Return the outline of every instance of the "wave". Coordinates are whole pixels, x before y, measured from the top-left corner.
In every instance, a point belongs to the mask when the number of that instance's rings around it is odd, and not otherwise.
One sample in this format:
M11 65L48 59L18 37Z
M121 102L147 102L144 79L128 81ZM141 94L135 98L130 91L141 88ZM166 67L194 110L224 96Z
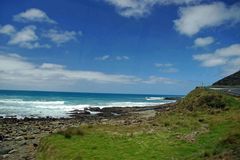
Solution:
M165 104L165 102L160 102L162 103L158 102L112 102L114 103L110 103L106 106L104 107L137 107L152 106L161 104Z
M20 104L25 105L23 104L38 105L62 105L66 102L62 101L37 101L39 100L33 101L29 101L21 99L2 99L1 98L0 103L7 104Z
M68 105L70 104L62 105L54 105L56 106L50 105L44 105L46 106L41 105L37 105L35 106L36 108L51 109L61 109L66 111L79 110L84 110L86 108L102 108L119 107L137 107L152 106L156 105L165 104L165 102L159 103L140 102L139 102L111 102L113 103L108 103L99 105L95 104L84 104Z
M131 101L125 102L108 102L100 104L66 104L65 101L41 101L37 100L35 101L31 101L20 99L0 99L0 103L2 104L14 106L22 105L35 107L36 108L57 108L61 109L68 108L74 108L80 109L92 107L98 107L102 108L107 107L134 107L138 106L140 107L145 106L149 106L163 104L168 102L129 102ZM149 96L150 100L154 100L162 98L163 97L150 97Z
M162 97L145 97L146 100L150 101L163 100L166 98Z
M68 117L68 113L74 110L85 110L83 109L98 107L98 108L115 107L138 107L151 106L169 103L168 101L160 102L133 102L129 101L121 102L114 102L90 103L83 103L79 102L75 104L63 101L52 101L54 100L48 101L43 101L37 100L35 101L31 100L31 101L20 99L0 99L0 116L6 117L7 116L17 116L17 118L22 117L33 117L31 116L40 117Z

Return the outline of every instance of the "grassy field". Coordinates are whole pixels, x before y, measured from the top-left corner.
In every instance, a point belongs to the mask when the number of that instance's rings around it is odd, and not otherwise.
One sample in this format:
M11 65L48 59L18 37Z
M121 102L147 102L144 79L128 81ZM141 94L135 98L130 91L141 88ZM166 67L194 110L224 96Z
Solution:
M65 131L50 135L42 139L38 150L37 159L43 160L47 159L70 160L79 160L83 159L90 160L116 160L120 159L135 160L157 159L161 160L178 159L190 159L194 160L201 159L240 159L240 104L239 99L220 94L220 98L224 100L219 108L211 101L212 108L206 105L202 109L181 108L185 105L188 106L186 101L180 103L176 110L158 113L155 117L146 120L139 117L133 122L127 125L114 123L89 125L84 125L77 128L71 128ZM196 101L203 96L208 95L213 95L219 102L219 93L213 93L204 89L200 89L190 94L191 100L196 99L188 103L194 103L194 108L198 105ZM189 98L187 95L185 100Z

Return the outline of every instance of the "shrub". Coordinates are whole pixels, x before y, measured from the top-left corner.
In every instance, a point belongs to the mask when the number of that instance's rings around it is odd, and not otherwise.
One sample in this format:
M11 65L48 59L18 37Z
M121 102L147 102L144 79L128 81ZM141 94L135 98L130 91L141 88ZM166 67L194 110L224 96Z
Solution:
M240 133L230 133L226 138L219 142L216 148L213 152L214 157L218 157L223 156L224 158L224 154L230 156L232 160L233 159L240 159Z
M210 90L203 88L196 88L196 89L189 93L185 98L180 101L179 101L177 105L182 108L185 108L191 111L194 110L202 108L215 109L224 109L227 105L226 95L222 94L222 93Z
M85 135L84 134L83 130L79 127L69 127L71 128L66 128L68 129L64 130L57 133L60 134L64 136L66 138L70 138L75 135L81 136Z

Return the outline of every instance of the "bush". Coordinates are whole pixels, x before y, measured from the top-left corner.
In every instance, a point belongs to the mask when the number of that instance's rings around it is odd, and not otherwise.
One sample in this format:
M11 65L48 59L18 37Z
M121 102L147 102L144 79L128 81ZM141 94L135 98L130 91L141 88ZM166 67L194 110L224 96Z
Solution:
M214 157L224 157L224 155L227 155L231 157L231 159L240 159L240 133L230 133L226 138L219 142L216 148L213 152Z
M71 127L63 131L58 132L58 134L60 134L64 136L64 137L69 139L70 138L75 135L81 136L85 135L84 134L83 130L79 127Z
M203 88L197 88L191 92L183 99L179 102L178 103L177 105L182 108L185 108L191 111L194 110L202 108L215 109L224 109L227 105L226 96L221 93Z

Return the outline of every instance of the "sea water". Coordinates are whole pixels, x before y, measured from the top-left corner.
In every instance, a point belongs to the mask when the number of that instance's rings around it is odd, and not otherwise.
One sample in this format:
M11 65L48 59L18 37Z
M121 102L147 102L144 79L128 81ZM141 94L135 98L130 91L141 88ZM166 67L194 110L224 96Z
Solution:
M5 118L10 117L24 118L25 117L53 117L57 118L62 117L68 117L69 115L68 113L74 110L84 110L84 108L95 107L103 108L106 107L137 107L150 106L169 103L174 102L174 100L166 100L163 98L170 97L182 97L178 95L160 95L138 94L121 94L99 93L87 93L65 92L56 92L34 91L14 91L0 90L0 116Z

